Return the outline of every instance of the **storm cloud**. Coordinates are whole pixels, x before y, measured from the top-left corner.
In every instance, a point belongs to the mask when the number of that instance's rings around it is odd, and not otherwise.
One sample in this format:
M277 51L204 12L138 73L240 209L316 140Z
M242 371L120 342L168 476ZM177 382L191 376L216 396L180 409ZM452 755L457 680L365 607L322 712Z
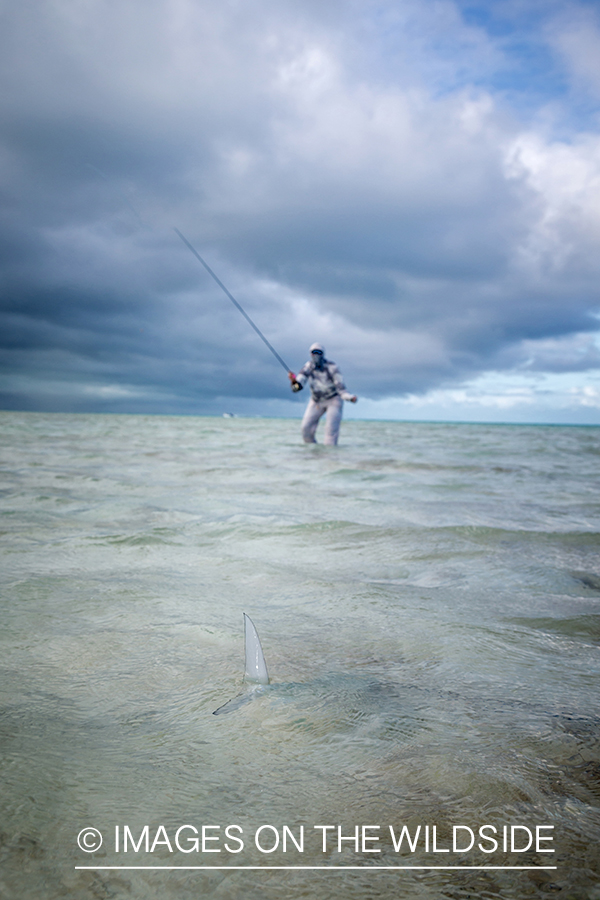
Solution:
M3 199L0 221L2 406L6 408L78 411L290 413L300 409L281 367L173 232L176 225L194 244L292 368L300 368L312 340L320 340L345 373L349 389L375 401L458 386L485 373L597 373L600 257L600 22L594 5L569 2L370 2L224 2L220 0L52 0L23 2L2 6L0 167Z

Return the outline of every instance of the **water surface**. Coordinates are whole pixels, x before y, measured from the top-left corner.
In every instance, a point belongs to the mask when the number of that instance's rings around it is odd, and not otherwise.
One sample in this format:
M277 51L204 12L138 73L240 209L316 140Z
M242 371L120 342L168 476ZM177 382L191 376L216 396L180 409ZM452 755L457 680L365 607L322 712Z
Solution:
M340 447L303 446L297 420L2 413L2 596L0 734L2 750L0 895L12 898L316 898L600 898L600 716L598 709L600 622L600 429L346 421ZM452 826L486 826L554 826L553 853L434 853L423 845L424 828L436 826L437 848L451 847ZM84 871L74 867L125 865L527 865L528 870L489 869L377 871L333 870ZM273 684L250 703L218 718L212 712L243 689L243 611L251 615L261 636ZM128 825L132 834L172 838L181 825L221 827L215 853L186 853L157 842L153 852L115 852L114 830ZM332 825L351 837L356 826L379 826L378 855L330 837L325 853L314 825ZM259 852L252 835L263 824L305 835L304 850ZM395 853L388 826L423 830L416 850ZM88 825L103 833L104 844L96 853L81 852L75 838ZM224 849L224 828L241 827L245 847L238 854Z

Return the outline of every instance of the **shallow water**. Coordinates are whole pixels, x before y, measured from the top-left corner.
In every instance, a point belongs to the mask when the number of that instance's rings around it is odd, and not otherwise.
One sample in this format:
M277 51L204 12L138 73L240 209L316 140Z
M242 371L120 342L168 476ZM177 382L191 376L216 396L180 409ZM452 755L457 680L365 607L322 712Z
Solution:
M339 448L301 445L295 420L1 413L2 474L1 797L0 896L20 898L350 898L600 898L600 716L598 705L600 622L600 429L346 421ZM243 689L243 611L251 615L260 635L273 683L236 711L215 718L212 712ZM329 870L143 870L98 868L121 866L329 866ZM87 826L101 831L104 845L94 853L79 850L76 837ZM519 850L538 824L554 854ZM473 851L460 852L466 829L453 853L453 825L470 827L477 838ZM476 847L484 824L497 828L498 850L489 854ZM175 835L184 824L206 830L205 852L188 852L191 828ZM390 826L397 837L404 824L420 840L395 852ZM149 844L122 852L125 825L138 843L148 825ZM499 840L504 827L520 826L514 853ZM317 825L329 825L325 852Z

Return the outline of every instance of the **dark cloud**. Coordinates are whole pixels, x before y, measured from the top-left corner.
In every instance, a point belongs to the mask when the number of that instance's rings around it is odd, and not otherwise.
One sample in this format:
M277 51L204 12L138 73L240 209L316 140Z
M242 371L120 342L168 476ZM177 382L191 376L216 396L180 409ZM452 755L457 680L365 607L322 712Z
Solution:
M221 411L228 397L245 410L282 410L292 403L284 371L173 232L176 225L192 240L289 364L298 369L312 340L321 339L355 391L375 398L424 391L495 368L574 372L599 368L598 352L585 334L597 331L600 219L598 215L598 136L591 125L560 140L555 129L566 128L570 65L582 45L586 59L572 64L572 84L594 84L593 53L594 11L568 16L573 4L519 3L512 26L508 4L492 19L482 5L348 2L324 4L204 2L51 0L3 7L1 60L0 368L4 385L0 403L10 408L139 411ZM501 81L512 71L530 72L537 107L527 123ZM564 76L554 96L541 96L538 69L543 64ZM538 51L533 69L519 52L514 21Z

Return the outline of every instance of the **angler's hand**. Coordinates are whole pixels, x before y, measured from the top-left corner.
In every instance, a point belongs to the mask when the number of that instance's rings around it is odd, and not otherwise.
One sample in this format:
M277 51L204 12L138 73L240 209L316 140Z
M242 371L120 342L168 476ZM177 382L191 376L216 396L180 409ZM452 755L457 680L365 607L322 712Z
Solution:
M302 390L302 385L296 380L296 376L293 372L289 371L288 374L288 378L290 379L292 391L295 392Z
M358 398L356 397L358 396L354 395L350 398L350 402L355 403L356 403Z

